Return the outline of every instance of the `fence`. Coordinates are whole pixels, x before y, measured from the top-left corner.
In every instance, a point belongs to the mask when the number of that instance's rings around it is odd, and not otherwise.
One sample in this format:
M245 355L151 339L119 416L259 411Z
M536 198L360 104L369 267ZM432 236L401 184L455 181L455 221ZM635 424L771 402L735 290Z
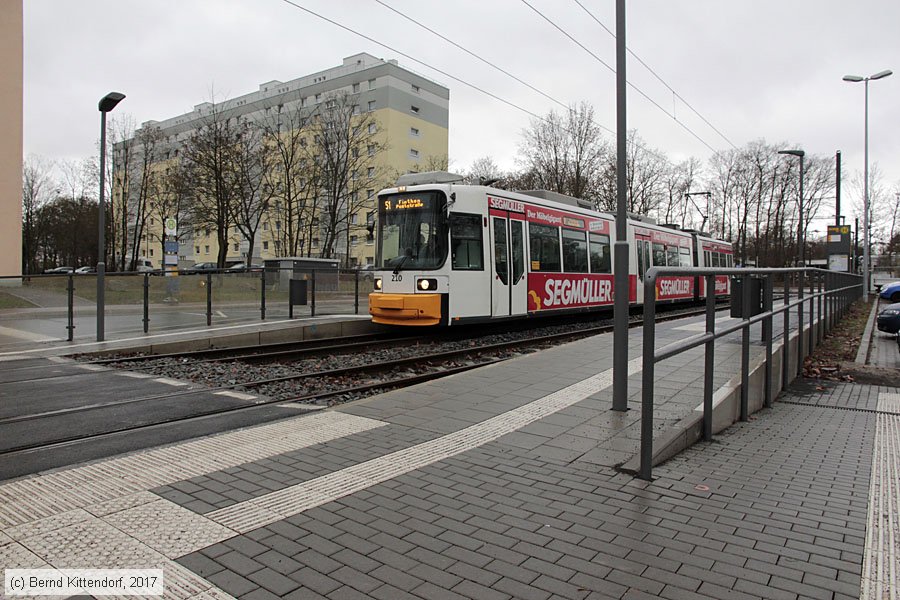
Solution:
M786 389L790 381L788 353L790 349L790 311L797 308L797 376L802 373L804 350L804 307L809 304L809 328L807 349L811 350L844 313L851 303L862 296L862 281L860 276L810 268L774 269L719 269L715 268L693 269L653 267L645 275L642 384L641 440L639 478L651 481L653 453L654 386L655 364L701 345L705 346L702 437L706 441L712 440L713 430L713 385L715 341L737 331L742 331L741 350L740 421L747 421L749 409L749 380L750 327L762 322L762 334L765 345L765 377L764 406L772 406L773 330L773 317L780 312L783 316L783 340L781 356L781 390ZM739 293L742 321L715 331L715 295L707 294L705 332L656 350L656 328L655 323L657 282L661 277L686 275L705 277L707 290L714 290L715 275L725 275L740 278L733 281L732 302ZM774 290L777 276L782 280L782 306L774 309ZM753 278L760 279L759 296L754 298ZM796 291L792 291L792 280L796 280Z
M372 271L353 269L314 269L299 271L291 268L289 278L279 277L278 269L269 267L246 270L183 270L172 276L157 272L113 272L104 274L105 319L114 321L113 329L118 333L147 333L151 330L168 330L194 326L246 322L271 318L292 318L296 316L315 316L368 313L368 294L372 289ZM41 331L46 334L61 321L65 321L65 339L72 341L77 327L92 331L96 317L97 283L95 274L66 273L0 277L0 309L14 309L0 311L0 321L32 319L41 321ZM291 303L290 286L284 284L292 279L308 282L306 301Z

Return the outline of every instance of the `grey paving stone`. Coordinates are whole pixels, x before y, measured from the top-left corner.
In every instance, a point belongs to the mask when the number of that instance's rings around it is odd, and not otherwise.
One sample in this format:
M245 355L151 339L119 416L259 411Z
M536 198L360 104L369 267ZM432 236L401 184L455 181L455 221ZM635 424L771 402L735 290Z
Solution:
M284 595L300 587L300 584L292 579L272 569L266 567L247 576L247 578L256 583L261 587L279 596Z

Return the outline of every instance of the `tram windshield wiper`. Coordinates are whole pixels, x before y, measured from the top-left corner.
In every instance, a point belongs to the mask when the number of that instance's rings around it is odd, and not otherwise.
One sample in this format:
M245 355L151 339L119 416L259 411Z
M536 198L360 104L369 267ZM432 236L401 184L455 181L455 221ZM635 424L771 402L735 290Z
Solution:
M403 257L402 256L396 265L393 273L395 275L399 273L404 263L410 258L412 258L412 248L407 248L405 253Z

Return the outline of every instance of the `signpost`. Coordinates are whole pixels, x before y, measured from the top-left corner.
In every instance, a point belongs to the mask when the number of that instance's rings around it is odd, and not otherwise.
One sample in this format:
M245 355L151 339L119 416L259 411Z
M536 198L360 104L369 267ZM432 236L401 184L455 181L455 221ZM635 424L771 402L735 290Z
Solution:
M178 284L177 277L179 245L177 239L177 220L173 217L168 217L164 219L164 239L163 243L164 249L163 266L167 280L167 297L165 300L169 302L177 302L178 288Z
M827 243L828 265L829 270L844 272L849 272L851 269L851 228L847 225L831 225L827 227Z

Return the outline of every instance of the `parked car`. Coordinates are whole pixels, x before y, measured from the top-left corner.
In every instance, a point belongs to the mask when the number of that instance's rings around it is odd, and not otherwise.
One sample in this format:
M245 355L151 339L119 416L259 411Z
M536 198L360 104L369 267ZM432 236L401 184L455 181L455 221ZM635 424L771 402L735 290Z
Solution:
M900 281L895 281L882 286L879 294L881 298L895 302L900 302Z
M892 334L900 333L900 303L895 303L885 306L879 313L877 317L877 330Z
M76 274L94 274L97 272L95 267L88 266L80 267L73 272Z
M242 262L240 263L236 263L231 265L226 268L227 271L243 271L247 270L246 264Z
M205 272L217 270L218 268L217 264L212 262L203 262L201 263L197 263L191 267L190 267L181 271L184 274L188 274L205 273Z
M44 271L45 274L51 274L70 273L74 272L74 268L69 266L62 266L54 268L45 270Z

